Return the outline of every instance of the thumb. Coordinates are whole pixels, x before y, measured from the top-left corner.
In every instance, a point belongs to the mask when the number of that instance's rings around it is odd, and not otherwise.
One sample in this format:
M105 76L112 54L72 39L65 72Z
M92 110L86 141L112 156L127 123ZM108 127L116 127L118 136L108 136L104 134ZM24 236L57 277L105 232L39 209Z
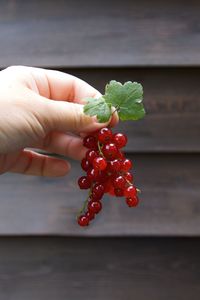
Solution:
M84 105L70 102L59 101L55 101L47 99L46 102L47 106L46 117L51 130L65 131L80 132L88 132L95 131L103 127L108 125L109 122L105 123L98 123L98 122L95 117L91 117L84 114L83 110L83 106ZM47 113L48 110L48 115Z

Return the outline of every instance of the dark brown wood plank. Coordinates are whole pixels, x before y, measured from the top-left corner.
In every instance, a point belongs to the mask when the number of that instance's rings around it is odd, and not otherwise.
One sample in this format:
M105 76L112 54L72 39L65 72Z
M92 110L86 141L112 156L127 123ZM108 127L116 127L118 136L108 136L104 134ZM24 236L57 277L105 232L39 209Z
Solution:
M142 152L200 152L200 146L200 86L199 82L200 76L200 69L190 68L143 68L115 68L111 69L68 69L62 70L75 75L87 81L98 89L103 93L104 89L106 83L113 79L123 82L130 80L141 82L144 87L144 101L147 112L145 119L138 122L122 123L117 129L127 133L129 138L129 142L126 148L127 151Z
M194 239L90 239L54 238L16 238L4 239L0 238L0 300L36 300L53 300L57 299L62 300L94 299L99 300L119 300L123 299L130 300L134 299L143 300L150 298L156 300L166 300L170 299L183 300L198 300L200 293L199 279L200 275L200 239Z
M112 198L106 197L103 201L103 211L89 227L85 229L80 228L76 223L76 214L81 207L83 202L88 193L77 189L76 182L81 173L80 167L78 163L72 162L72 169L71 174L67 177L55 179L36 178L25 176L7 174L0 176L0 235L10 235L14 234L21 235L31 234L42 235L49 235L96 236L138 236L142 235L151 236L200 236L200 203L199 199L200 191L200 174L199 170L200 160L200 155L138 155L129 156L134 162L135 183L142 191L141 198L141 202L138 208L132 209L128 208L122 198Z
M139 0L135 1L127 0L121 2L120 0L110 1L103 0L98 2L90 0L84 1L84 6L82 1L65 1L61 0L55 1L51 0L29 1L19 0L15 1L1 1L0 18L0 66L2 67L13 64L22 64L42 66L155 66L183 65L195 66L200 64L200 49L199 16L200 4L198 0L185 1L174 0L169 2L157 0Z

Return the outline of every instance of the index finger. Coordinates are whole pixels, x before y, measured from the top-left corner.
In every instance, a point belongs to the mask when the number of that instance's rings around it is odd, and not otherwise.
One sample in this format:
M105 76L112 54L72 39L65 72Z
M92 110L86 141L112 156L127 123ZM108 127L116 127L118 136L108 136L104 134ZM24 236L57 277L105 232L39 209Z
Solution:
M33 76L41 96L54 100L58 100L74 102L84 104L84 98L90 97L97 98L101 97L101 93L96 89L90 85L86 82L72 75L58 71L41 69L37 68L32 68L31 72Z
M85 103L84 98L90 97L93 98L98 98L103 95L97 90L86 82L72 75L58 71L41 69L37 68L31 68L32 70L31 72L36 82L36 84L41 95L47 98L54 100L58 100L74 102L78 103L83 104ZM118 116L116 112L112 117L109 124L113 127L118 123Z
M14 66L5 70L8 72L16 73L18 79L30 89L34 92L38 93L42 96L49 99L53 100L73 102L83 104L85 103L84 99L88 97L91 98L98 98L102 96L100 92L86 82L72 75L58 71L53 70L49 70L38 68L22 66ZM110 121L110 126L115 126L118 122L118 117L116 113L112 117Z

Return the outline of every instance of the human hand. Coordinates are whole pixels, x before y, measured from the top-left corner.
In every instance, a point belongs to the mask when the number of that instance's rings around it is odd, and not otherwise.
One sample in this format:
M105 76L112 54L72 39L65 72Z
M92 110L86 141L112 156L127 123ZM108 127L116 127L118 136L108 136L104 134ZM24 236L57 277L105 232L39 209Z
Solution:
M76 159L81 159L84 155L86 150L82 145L82 138L79 136L85 133L97 130L109 124L112 126L118 122L116 113L109 122L101 124L97 122L95 118L88 117L83 112L83 99L87 97L98 97L102 95L95 89L85 82L71 75L56 71L20 66L14 66L6 69L0 72L0 174L8 171L13 172L33 175L48 176L64 176L70 169L70 164L66 161L36 153L32 150L24 148L36 148L66 156Z

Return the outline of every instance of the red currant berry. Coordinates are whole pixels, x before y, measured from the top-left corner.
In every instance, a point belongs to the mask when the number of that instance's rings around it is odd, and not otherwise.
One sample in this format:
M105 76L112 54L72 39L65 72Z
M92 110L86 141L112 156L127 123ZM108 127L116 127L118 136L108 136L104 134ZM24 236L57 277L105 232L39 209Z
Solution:
M129 172L125 172L127 173L123 173L125 174L123 175L126 181L131 182L132 184L133 180L133 175Z
M78 184L81 190L82 189L89 189L91 186L91 181L87 178L89 177L83 176L78 179Z
M99 213L102 208L102 206L101 202L97 201L90 201L88 204L88 211L96 214Z
M92 189L92 199L95 200L100 200L102 197L104 193L105 189L103 185L101 184L95 184L93 188Z
M78 220L78 224L81 226L88 226L89 224L89 219L86 215L82 215L80 216L79 216Z
M84 146L89 149L97 149L97 142L95 137L91 135L86 136L83 140L83 146Z
M121 164L119 160L118 159L114 159L116 160L110 161L109 166L109 168L111 172L116 172L120 171L121 167Z
M115 195L118 197L122 197L124 194L123 190L119 188L115 189L114 188Z
M106 182L103 183L104 187L105 188L104 193L108 193L112 195L114 195L113 179L113 176L108 176L108 177L106 181Z
M87 216L89 220L93 220L95 216L95 213L91 212L92 211L87 211L85 214L86 218Z
M98 194L92 192L92 194L91 194L89 199L93 202L100 201L102 197L103 196L99 197Z
M129 207L134 207L138 205L139 201L138 197L136 196L132 198L126 198L126 202Z
M115 196L115 191L113 185L110 185L109 187L108 194L112 196Z
M104 155L106 158L111 160L116 158L118 154L119 151L118 150L115 144L111 143L107 144L106 144L102 147L102 151Z
M103 171L100 171L96 180L98 184L99 183L103 183L107 181L109 176L108 176L107 172Z
M133 198L137 195L137 191L135 187L132 185L128 187L124 190L124 195L128 198Z
M116 189L120 188L118 189L124 189L126 185L126 179L125 181L124 177L120 176L118 176L114 178L113 181L113 185Z
M117 157L115 158L122 160L126 159L125 158L125 154L121 151L118 151Z
M81 162L81 166L83 170L87 172L90 168L91 166L89 162L86 158L83 158Z
M121 148L125 146L127 142L127 138L126 135L125 135L121 133L116 133L115 135L114 133L113 140L113 141L118 148Z
M128 159L124 159L121 163L121 170L125 172L129 171L132 167L132 162Z
M104 187L104 193L108 193L110 189L112 186L112 179L108 176L107 180L103 183Z
M87 177L89 181L94 181L98 178L98 174L99 174L98 170L91 168L93 169L89 169L87 172Z
M112 131L110 129L106 128L102 128L99 132L98 135L98 139L100 143L104 144L110 142L112 139Z
M105 159L101 157L96 157L95 159L94 157L93 163L93 167L96 169L101 170L105 170L107 166L107 163Z
M86 154L86 158L89 162L91 165L93 163L94 157L95 159L98 155L96 151L92 150L88 150Z

